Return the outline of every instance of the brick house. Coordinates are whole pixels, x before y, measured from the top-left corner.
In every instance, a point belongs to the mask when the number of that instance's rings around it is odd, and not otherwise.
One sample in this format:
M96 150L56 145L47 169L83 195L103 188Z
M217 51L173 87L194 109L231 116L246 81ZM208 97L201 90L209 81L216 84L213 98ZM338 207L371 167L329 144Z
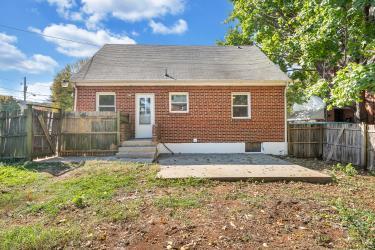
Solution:
M125 136L133 139L150 138L157 133L159 152L194 153L229 153L260 152L272 154L286 154L287 149L286 134L286 107L285 90L289 78L255 46L232 47L208 46L164 46L142 45L105 45L89 60L73 78L75 93L75 111L119 111L129 114L131 124L130 135Z

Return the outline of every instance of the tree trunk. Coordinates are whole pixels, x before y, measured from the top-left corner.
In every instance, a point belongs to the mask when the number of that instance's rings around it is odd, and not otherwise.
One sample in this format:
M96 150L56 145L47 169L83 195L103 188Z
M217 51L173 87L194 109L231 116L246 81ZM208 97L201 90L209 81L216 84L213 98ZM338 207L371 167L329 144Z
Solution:
M365 108L365 92L364 90L361 94L361 102L357 102L356 104L355 121L356 122L367 122L367 112Z

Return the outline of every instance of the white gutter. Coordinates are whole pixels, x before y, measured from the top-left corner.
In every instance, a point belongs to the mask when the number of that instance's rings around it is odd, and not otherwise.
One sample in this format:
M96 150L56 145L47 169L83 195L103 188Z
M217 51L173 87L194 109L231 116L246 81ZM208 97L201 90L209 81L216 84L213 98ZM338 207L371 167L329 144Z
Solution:
M267 81L263 80L227 80L193 80L195 81L187 80L126 80L94 80L92 81L81 81L75 82L76 86L129 86L287 86L288 81L272 80Z
M77 110L77 93L78 93L76 85L75 84L73 85L74 91L74 104L73 111L76 112Z
M285 122L284 120L285 125L283 126L285 126L285 130L284 132L285 136L286 150L286 154L288 154L288 129L287 112L287 90L288 84L287 84L284 91L284 108Z

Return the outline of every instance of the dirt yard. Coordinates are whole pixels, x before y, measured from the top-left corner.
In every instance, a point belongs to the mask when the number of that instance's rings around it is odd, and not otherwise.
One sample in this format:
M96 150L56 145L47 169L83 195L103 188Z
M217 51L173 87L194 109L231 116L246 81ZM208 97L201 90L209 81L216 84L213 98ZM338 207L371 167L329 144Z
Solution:
M90 162L72 165L27 163L22 165L8 164L0 165L0 249L84 248L103 249L123 248L130 249L215 249L292 248L305 249L328 248L375 248L375 177L348 166L334 167L317 160L306 160L287 158L292 162L333 175L336 182L330 184L286 183L223 182L193 179L179 181L155 179L158 165L148 166L115 162Z

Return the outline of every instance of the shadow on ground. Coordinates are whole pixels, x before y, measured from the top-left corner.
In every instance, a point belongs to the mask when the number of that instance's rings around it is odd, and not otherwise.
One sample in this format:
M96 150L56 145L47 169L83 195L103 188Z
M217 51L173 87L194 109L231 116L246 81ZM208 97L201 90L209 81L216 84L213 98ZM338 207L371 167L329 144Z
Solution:
M42 163L28 162L23 165L21 165L23 168L39 172L44 172L52 175L56 177L67 173L80 167L83 164L75 163L66 163L62 162L46 163Z

